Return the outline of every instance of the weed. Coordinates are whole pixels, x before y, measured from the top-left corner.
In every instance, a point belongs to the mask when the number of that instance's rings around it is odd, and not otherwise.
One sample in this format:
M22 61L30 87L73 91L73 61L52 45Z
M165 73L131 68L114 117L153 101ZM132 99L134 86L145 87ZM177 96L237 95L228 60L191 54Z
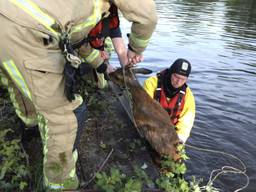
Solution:
M200 192L204 191L209 192L218 192L217 189L210 185L204 187L200 187L200 183L202 182L202 179L196 180L195 177L192 177L191 181L185 181L184 175L186 172L186 166L183 159L188 159L185 152L183 144L176 148L180 151L183 161L175 162L164 156L161 162L160 176L155 182L151 181L147 174L142 169L135 167L134 169L135 175L132 177L128 177L120 172L120 170L112 168L109 175L105 174L107 172L97 173L96 180L96 188L103 192L143 192L143 187L148 186L151 188L155 186L162 190L166 192Z
M25 162L26 154L21 150L20 143L21 141L18 139L7 140L6 138L8 133L14 132L10 129L6 129L1 131L0 132L0 158L1 156L0 163L0 189L11 190L25 190L28 186L28 182L27 182L30 175L29 169L28 168Z

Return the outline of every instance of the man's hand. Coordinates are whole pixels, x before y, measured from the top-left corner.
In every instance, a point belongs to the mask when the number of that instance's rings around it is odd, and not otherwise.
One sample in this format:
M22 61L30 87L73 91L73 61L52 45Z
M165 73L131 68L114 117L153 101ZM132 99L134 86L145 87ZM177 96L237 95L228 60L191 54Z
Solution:
M100 51L101 57L105 60L111 59L110 58L110 57L108 53L109 52L104 51Z
M131 50L129 48L127 53L128 61L128 65L131 66L136 65L138 63L142 62L144 60L143 55L139 55Z
M116 70L115 67L114 67L110 64L108 62L106 73L107 71L107 75L108 74L115 71Z
M96 67L96 71L99 73L107 73L108 74L116 70L115 69L111 64L110 64L108 60L104 60L104 62L99 66L98 67L97 69Z

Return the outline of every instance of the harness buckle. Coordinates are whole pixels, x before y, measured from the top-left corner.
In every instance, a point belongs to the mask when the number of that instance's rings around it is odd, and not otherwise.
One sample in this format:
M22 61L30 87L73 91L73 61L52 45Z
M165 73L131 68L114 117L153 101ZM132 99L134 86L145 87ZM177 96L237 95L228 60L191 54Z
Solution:
M77 69L78 69L79 65L83 62L81 60L77 55L76 57L76 53L73 49L70 43L70 38L68 33L63 33L63 34L61 38L61 46L60 46L64 55L66 60L70 63L71 66Z
M72 67L76 68L77 69L82 62L80 58L72 54L67 52L66 57L67 61L69 61Z

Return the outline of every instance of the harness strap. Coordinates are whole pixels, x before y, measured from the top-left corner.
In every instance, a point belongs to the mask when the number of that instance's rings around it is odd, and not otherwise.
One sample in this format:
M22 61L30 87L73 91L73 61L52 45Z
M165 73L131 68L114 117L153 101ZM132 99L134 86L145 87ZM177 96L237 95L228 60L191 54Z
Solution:
M157 75L158 81L157 86L154 97L156 101L160 102L161 94L162 87L161 89L162 82L161 73L157 73Z
M183 96L184 98L186 91L186 87L188 86L184 85L183 85L182 89L179 91L179 95L176 103L174 108L172 112L172 118L174 119L176 118L182 102Z
M108 27L110 20L109 22L109 18L106 18L102 20L103 28L102 32L98 33L97 35L93 36L88 35L87 37L76 43L72 44L72 48L74 49L78 49L83 45L88 43L98 38L99 39L103 38L107 36L109 36L109 31Z
M61 38L59 46L63 53L65 60L64 73L65 83L65 87L64 92L68 100L71 101L75 99L75 98L77 79L81 71L79 70L78 70L80 66L85 65L77 55L70 42L70 39L68 34L66 32Z
M73 67L77 69L78 69L79 65L83 62L81 60L77 55L77 54L74 50L70 42L70 38L68 34L66 33L65 32L61 38L59 46L63 53L63 54L65 57L66 62L72 66Z
M126 76L125 72L126 74L126 68L124 67L122 67L123 77L125 87L125 91L129 98L128 99L128 103L131 110L131 119L134 125L140 136L141 137L143 138L144 136L141 130L140 131L140 127L138 127L137 123L136 123L133 111L133 106L132 97L129 91L129 89L126 81L126 77L124 76ZM131 73L132 76L135 81L136 79L136 77L132 71L130 67L127 72L130 73Z

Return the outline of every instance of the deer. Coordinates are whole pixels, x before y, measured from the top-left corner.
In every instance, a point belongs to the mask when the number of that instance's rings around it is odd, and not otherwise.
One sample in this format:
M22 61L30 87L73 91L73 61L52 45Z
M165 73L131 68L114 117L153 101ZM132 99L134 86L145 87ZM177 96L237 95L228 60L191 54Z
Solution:
M126 86L131 95L132 108L135 124L139 130L143 135L149 143L153 149L161 156L159 157L166 156L175 161L179 161L180 156L176 148L179 143L179 139L174 126L170 121L170 117L167 112L160 104L160 103L150 97L137 80L134 75L138 73L143 74L148 74L153 71L143 68L129 68L118 68L113 72L109 74L110 80L115 84L120 87Z

